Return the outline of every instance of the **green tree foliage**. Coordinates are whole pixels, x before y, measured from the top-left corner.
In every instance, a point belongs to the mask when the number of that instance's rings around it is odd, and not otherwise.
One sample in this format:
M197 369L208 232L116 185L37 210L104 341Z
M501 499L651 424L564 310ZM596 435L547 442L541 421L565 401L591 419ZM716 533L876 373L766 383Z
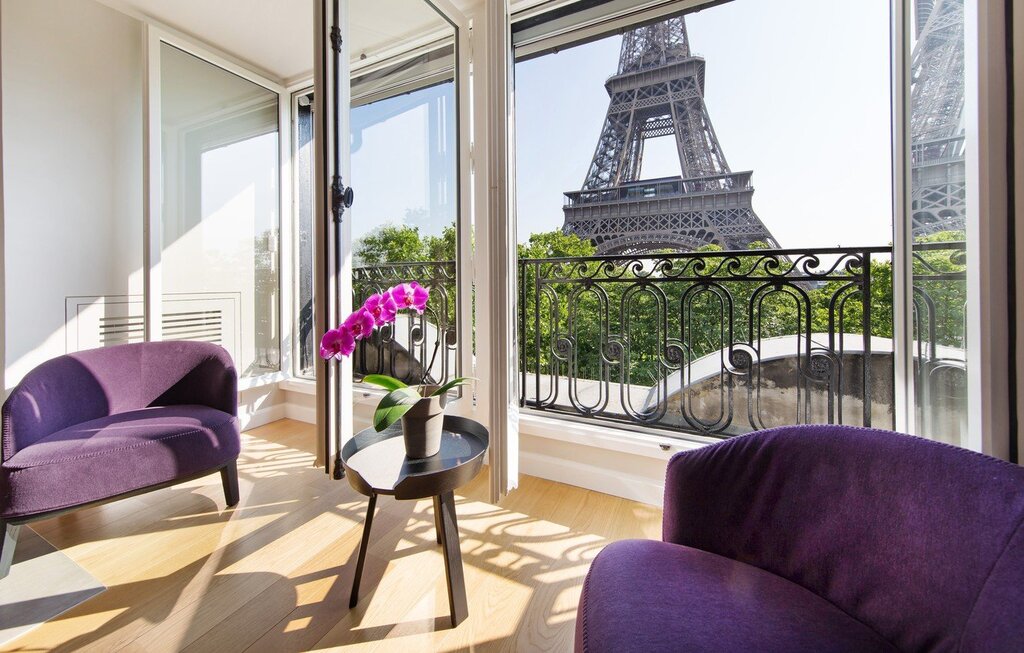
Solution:
M425 258L422 260L433 261L454 261L456 257L457 243L456 227L452 224L445 227L440 236L428 236L424 238L424 250Z
M387 224L375 230L357 242L355 248L356 267L391 263L436 261L451 261L455 260L457 239L454 223L445 227L439 236L421 236L419 228L414 226Z
M596 249L590 241L581 239L577 236L558 231L531 234L527 243L518 244L518 255L520 259L537 259L592 256L596 254Z
M446 225L439 236L422 236L417 226L387 224L377 229L358 241L355 247L355 266L360 267L396 263L433 262L450 262L455 260L457 245L455 224ZM444 283L449 302L439 305L440 297L436 292L427 313L427 319L433 321L441 320L436 311L444 311L448 325L455 324L456 308L456 286L453 279L450 283ZM368 295L377 290L375 283L374 287L356 287L354 300L357 304L365 300ZM429 287L436 285L437 281L429 278L415 278ZM392 279L395 283L414 279ZM440 278L440 271L429 267ZM418 212L420 222L426 220Z
M358 242L355 248L356 265L360 266L424 260L424 245L417 228L403 225L386 224L367 235Z

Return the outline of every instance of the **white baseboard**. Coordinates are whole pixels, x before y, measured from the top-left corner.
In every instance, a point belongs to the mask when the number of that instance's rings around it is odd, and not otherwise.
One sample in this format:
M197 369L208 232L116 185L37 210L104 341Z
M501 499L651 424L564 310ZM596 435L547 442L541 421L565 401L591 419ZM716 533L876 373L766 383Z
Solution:
M613 454L608 456L608 465L597 466L568 459L553 457L537 451L521 451L519 465L522 473L652 505L662 506L664 487L664 478L651 478L644 476L622 474L615 469L616 458Z
M258 427L276 421L286 418L287 414L286 404L276 404L271 406L260 408L253 412L249 413L240 413L239 417L242 431Z
M307 406L295 404L294 402L287 402L284 404L285 412L285 418L311 424L316 424L316 410L314 406Z

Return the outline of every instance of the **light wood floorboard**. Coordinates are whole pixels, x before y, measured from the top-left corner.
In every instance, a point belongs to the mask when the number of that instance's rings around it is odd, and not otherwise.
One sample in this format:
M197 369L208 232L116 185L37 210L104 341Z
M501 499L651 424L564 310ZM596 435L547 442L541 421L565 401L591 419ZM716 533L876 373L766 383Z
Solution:
M34 529L106 585L109 589L3 647L2 651L294 651L317 650L372 651L571 651L578 596L590 561L609 541L633 537L660 538L661 509L529 476L521 477L520 488L496 506L487 502L487 469L456 496L470 617L457 628L450 628L442 553L435 540L431 501L379 500L357 608L347 606L367 501L344 481L333 481L313 465L313 429L310 425L284 420L245 433L239 467L241 502L233 509L225 509L218 475L31 525Z

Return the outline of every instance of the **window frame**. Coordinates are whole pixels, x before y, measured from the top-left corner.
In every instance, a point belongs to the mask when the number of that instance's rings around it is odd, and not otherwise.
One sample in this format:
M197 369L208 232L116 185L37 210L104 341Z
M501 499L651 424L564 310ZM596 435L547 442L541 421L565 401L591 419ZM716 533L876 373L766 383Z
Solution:
M980 0L965 3L966 104L967 136L975 145L968 150L968 297L968 378L969 434L963 444L968 448L1008 459L1009 449L1010 431L1010 405L1017 398L1003 395L1014 373L998 353L1008 351L1010 298L1005 287L1008 266L1004 250L1008 224L1006 167L998 168L999 161L1006 162L1007 125L1005 33L1000 31L1000 17L1005 17L1003 0ZM911 183L909 116L910 100L910 28L912 0L890 0L890 55L893 194L894 364L896 431L915 433L914 417L913 340L910 214ZM511 14L512 63L595 40L632 27L734 0L649 0L640 3L615 0L558 17L546 25L535 20L549 10L569 8L574 3L551 1Z
M163 284L162 279L162 187L161 46L165 44L266 89L277 95L278 209L277 233L278 307L280 364L278 370L238 379L239 391L273 384L291 377L292 358L290 349L292 316L289 308L292 294L284 278L290 268L291 221L285 217L291 215L291 110L286 87L227 57L197 43L192 39L147 20L145 24L146 54L144 80L143 125L143 199L143 280L145 341L161 341Z

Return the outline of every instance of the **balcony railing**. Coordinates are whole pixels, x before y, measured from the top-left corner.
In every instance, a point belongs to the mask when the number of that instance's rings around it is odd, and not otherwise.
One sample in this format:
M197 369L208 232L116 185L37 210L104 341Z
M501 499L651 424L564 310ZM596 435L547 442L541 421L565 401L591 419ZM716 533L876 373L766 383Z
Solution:
M892 428L894 424L891 247L778 250L520 260L520 325L522 406L575 418L683 433L728 436L785 423L845 423ZM963 298L966 290L962 243L929 243L914 248L916 348L924 385L932 377L947 385L934 370L952 370L963 358Z
M388 374L409 383L430 382L443 382L456 375L456 354L458 343L455 315L456 269L454 261L434 261L430 262L390 263L353 268L353 306L359 306L372 294L382 292L395 284L416 281L431 290L427 309L422 316L403 311L393 325L382 327L371 338L359 342L353 356L353 369L357 379L372 373Z
M788 423L842 423L891 428L894 424L894 376L891 247L726 252L520 260L520 404L529 409L571 418L663 432L726 436ZM922 423L947 423L957 412L965 378L965 247L963 242L916 243L913 254L914 301L913 347L918 414ZM431 300L424 316L409 315L358 345L353 361L357 379L369 373L388 373L410 382L445 380L456 374L455 267L454 261L369 265L354 269L353 292L356 303L399 282L416 280L431 288Z

